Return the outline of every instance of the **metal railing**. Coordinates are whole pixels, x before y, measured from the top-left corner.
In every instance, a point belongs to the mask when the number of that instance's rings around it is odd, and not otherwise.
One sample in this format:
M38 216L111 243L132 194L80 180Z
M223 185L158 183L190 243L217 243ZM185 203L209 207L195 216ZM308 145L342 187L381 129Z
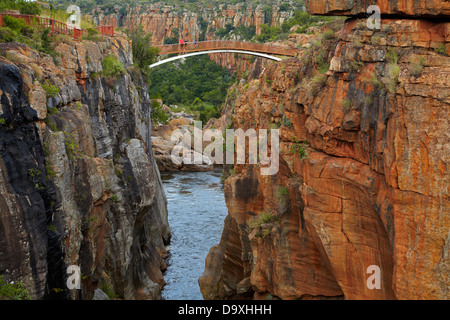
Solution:
M3 16L9 16L24 20L26 24L32 27L44 29L49 29L53 33L58 33L68 35L75 39L79 39L89 31L85 28L79 29L70 27L66 24L53 19L38 16L18 14L0 13L0 26L4 26ZM106 26L102 25L95 28L100 34L110 36L114 36L114 28L111 24Z

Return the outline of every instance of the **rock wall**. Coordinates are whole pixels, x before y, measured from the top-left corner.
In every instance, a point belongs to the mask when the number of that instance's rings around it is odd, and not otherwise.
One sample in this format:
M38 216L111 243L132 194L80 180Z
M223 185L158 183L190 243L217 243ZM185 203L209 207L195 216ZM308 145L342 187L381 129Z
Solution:
M349 19L343 28L332 36L328 35L298 56L278 63L270 62L265 69L255 65L248 79L237 87L232 120L235 128L280 128L280 148L279 171L275 176L262 176L256 165L234 165L234 172L225 182L225 194L229 213L220 243L211 249L207 257L205 270L199 281L203 296L207 299L253 298L258 299L449 299L449 275L450 211L449 136L450 92L449 23L412 19L383 19L381 31L368 30L364 20ZM372 265L379 266L381 273L381 289L368 289L366 269ZM324 13L322 7L333 13L343 13L331 6L332 1L306 1L313 13ZM445 10L444 6L438 6L436 15Z
M0 94L1 100L0 123L0 274L8 281L22 281L33 299L51 298L92 299L96 290L100 289L112 297L128 299L158 299L164 282L161 270L165 268L162 258L166 255L165 246L170 240L165 196L150 144L150 106L145 85L138 70L134 69L128 40L117 35L97 42L87 41L73 42L67 39L59 43L55 50L59 53L58 64L48 55L37 52L23 45L8 43L0 44ZM102 60L112 54L124 65L125 71L116 77L102 76ZM81 268L82 290L68 290L66 284L68 265L77 265Z

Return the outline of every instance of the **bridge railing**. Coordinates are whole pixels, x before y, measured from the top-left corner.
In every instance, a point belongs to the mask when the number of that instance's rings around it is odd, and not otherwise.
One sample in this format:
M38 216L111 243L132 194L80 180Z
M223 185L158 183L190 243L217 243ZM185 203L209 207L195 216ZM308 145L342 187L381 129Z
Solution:
M77 39L81 38L83 35L87 34L88 29L84 28L80 29L70 27L66 24L56 20L48 18L38 16L18 14L0 13L0 26L4 26L4 16L8 15L12 17L24 20L27 25L38 28L45 29L49 29L51 32L56 33L65 34ZM99 26L95 28L100 34L110 36L114 36L114 26Z
M251 51L264 53L291 56L295 56L299 51L299 49L287 46L267 44L263 44L245 41L225 40L209 40L211 41L189 42L182 44L155 45L160 49L159 53L160 55L178 53L184 53L211 50L224 50L229 49Z

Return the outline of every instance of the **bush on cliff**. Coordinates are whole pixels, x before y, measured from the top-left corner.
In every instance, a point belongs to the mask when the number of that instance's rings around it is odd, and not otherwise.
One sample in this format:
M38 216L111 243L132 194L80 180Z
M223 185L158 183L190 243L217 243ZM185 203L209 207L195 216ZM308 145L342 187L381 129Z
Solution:
M25 22L25 20L12 17L13 16L4 16L3 19L5 27L1 29L5 29L9 31L13 38L14 39L19 36L22 35L26 37L32 37L34 33L34 31L32 27L28 26ZM12 41L14 40L9 40Z
M114 54L110 54L103 59L103 69L102 74L107 77L117 77L123 74L124 72L124 68L122 64L117 58Z
M7 15L3 17L4 24L11 29L19 33L21 33L22 29L26 26L25 20L12 17L12 16Z
M167 124L168 122L168 116L164 110L163 109L161 103L157 100L152 100L151 103L151 120L153 124Z
M141 25L132 29L128 30L128 34L132 42L132 49L134 64L139 67L144 76L144 79L150 84L150 70L149 66L156 61L159 48L151 46L152 42L151 40L152 34L150 33L146 33Z

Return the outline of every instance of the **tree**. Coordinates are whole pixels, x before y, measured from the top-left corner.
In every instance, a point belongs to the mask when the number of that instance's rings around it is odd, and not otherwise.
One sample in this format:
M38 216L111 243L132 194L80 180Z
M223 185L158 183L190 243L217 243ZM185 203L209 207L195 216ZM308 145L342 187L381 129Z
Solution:
M159 50L157 47L153 47L151 39L152 35L151 33L146 33L141 25L127 31L132 43L132 49L134 64L139 67L139 68L144 75L147 80L149 78L150 70L149 66L156 61Z

